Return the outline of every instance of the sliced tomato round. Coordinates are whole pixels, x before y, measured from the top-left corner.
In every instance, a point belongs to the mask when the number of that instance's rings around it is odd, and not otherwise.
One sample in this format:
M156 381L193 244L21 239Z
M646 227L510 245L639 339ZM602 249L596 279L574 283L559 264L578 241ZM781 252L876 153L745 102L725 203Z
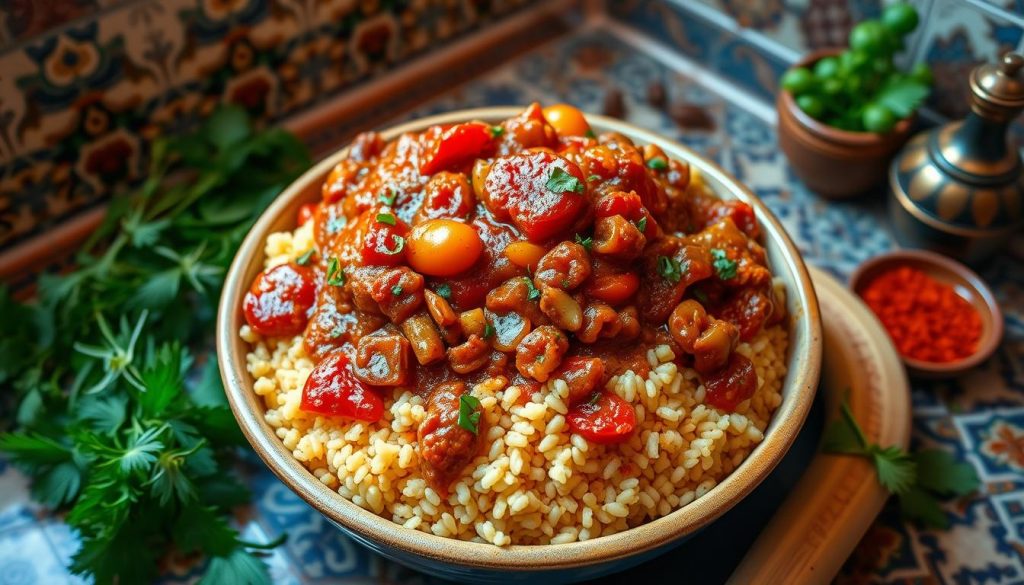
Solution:
M493 215L500 220L509 220L532 242L542 242L557 236L567 236L577 221L588 211L590 205L586 191L586 183L583 173L575 163L548 151L537 151L524 153L496 159L488 172L485 182L486 205Z
M301 333L305 327L316 299L316 284L315 273L309 268L292 263L285 263L258 274L243 300L243 311L246 321L253 330L263 336L291 336Z
M305 411L332 416L340 416L372 422L376 422L381 418L384 408L383 400L368 386L355 377L349 358L343 351L328 354L311 372L303 388L300 408Z
M609 392L601 391L590 400L578 403L570 409L566 419L571 430L592 442L602 444L620 443L628 439L636 428L636 415L633 406L617 395Z

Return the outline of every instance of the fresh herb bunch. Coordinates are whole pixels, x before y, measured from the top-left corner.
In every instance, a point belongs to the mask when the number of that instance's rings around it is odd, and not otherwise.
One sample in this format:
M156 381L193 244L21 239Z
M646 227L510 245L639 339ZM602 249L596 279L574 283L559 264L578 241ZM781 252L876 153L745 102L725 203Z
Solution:
M849 48L838 56L822 58L812 68L800 67L788 70L781 79L781 87L792 94L798 106L808 115L831 126L849 131L883 133L890 131L897 122L911 115L929 94L933 77L927 65L918 63L909 74L896 70L892 56L903 50L905 37L917 27L919 19L916 9L912 5L900 2L887 6L879 20L866 20L853 28L849 37Z
M927 449L909 453L895 446L883 447L868 441L845 400L840 408L840 417L827 428L823 440L823 448L825 452L859 456L869 459L875 468L879 483L898 498L901 511L904 518L918 521L926 526L943 529L948 528L949 522L939 503L940 498L969 495L979 487L979 480L973 468L968 464L958 462L947 452L936 449Z
M215 359L195 368L189 349L207 349L223 277L239 243L264 207L311 162L304 146L284 130L255 131L244 111L224 106L191 135L158 139L153 145L147 178L138 190L113 198L104 222L76 258L76 269L68 274L40 276L37 301L27 304L15 302L6 288L0 286L0 356L0 381L4 397L18 401L14 408L1 408L3 428L17 430L0 435L0 451L31 477L33 498L47 506L68 510L66 520L80 535L83 542L70 567L74 573L93 577L97 583L144 583L157 577L158 559L172 548L181 553L201 552L208 556L206 583L269 583L265 565L247 550L276 546L246 543L228 523L228 512L251 498L247 488L232 476L232 459L244 441L225 401Z

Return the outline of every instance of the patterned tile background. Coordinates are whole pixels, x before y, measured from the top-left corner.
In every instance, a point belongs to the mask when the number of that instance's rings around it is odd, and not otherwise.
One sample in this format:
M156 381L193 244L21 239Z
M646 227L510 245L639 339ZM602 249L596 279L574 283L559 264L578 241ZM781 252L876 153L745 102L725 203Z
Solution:
M683 75L607 29L582 29L503 65L384 125L460 108L517 103L570 101L595 114L604 110L609 93L621 92L622 118L682 143L711 158L750 187L773 210L808 261L845 280L859 263L895 246L878 196L842 205L821 200L795 179L776 143L775 127L736 100L735 92L717 93L702 83L707 79L699 70ZM943 503L943 511L953 526L949 531L924 530L900 521L897 509L887 509L865 536L838 577L838 584L1024 584L1024 261L1003 256L983 273L1006 312L1006 338L994 357L968 376L947 382L916 382L912 389L914 444L943 449L972 465L982 479L982 489L968 497ZM291 538L268 559L276 582L299 585L335 583L414 585L442 585L439 581L383 560L344 536L277 479L254 456L240 470L255 495L254 505L241 516L246 538L261 542L287 530ZM62 565L77 546L75 538L58 519L29 502L24 477L0 460L0 583L40 584L82 582L62 574ZM713 550L718 565L745 542L737 532L715 532L723 518L683 547L629 572L628 580L647 583L677 583L683 574L692 583L720 583L725 576L702 578L699 551ZM682 103L704 115L701 125L682 123L665 108L650 105L646 90L655 82L665 86L669 103ZM163 584L193 583L200 569L193 565L170 569ZM624 581L621 574L600 581L609 584ZM736 523L749 528L749 515ZM719 550L727 537L730 551ZM810 437L810 450L816 449L815 435Z
M534 0L0 0L0 248L18 242L103 199L110 191L138 179L146 157L147 144L160 134L188 129L220 101L239 103L264 120L277 120L335 95L339 92Z
M609 4L616 16L668 42L761 97L773 100L778 77L790 63L808 50L846 44L850 29L860 20L878 16L886 2L882 0L630 0ZM903 67L926 61L933 70L936 84L928 106L942 116L958 119L967 113L967 74L978 64L994 60L1010 49L1024 51L1024 0L908 0L918 8L922 21L909 39L900 60ZM1024 140L1024 122L1018 120L1014 129L1017 136Z

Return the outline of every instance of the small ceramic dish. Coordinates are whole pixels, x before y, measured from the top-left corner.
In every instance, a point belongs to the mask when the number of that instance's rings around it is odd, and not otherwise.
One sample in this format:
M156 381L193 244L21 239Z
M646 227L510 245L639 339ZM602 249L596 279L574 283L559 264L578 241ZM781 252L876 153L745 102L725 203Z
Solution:
M732 473L700 498L670 514L622 532L582 542L552 545L514 545L502 548L487 544L445 538L403 527L354 504L322 483L296 460L264 418L263 403L253 391L253 380L246 368L247 346L238 333L243 322L242 297L263 264L266 235L292 227L298 207L321 197L321 185L332 168L347 155L347 149L331 155L301 176L270 205L246 236L228 272L219 307L217 329L217 355L228 400L245 436L270 469L288 486L342 531L364 546L415 569L457 581L555 583L585 580L625 569L675 547L723 514L756 488L786 454L801 429L811 407L818 385L822 351L822 328L817 299L805 264L781 224L753 193L720 168L688 148L643 129L611 118L591 115L586 116L595 133L616 131L641 144L658 144L669 157L688 162L719 197L744 201L753 207L764 233L764 244L773 272L785 284L789 319L788 371L782 387L783 398L764 435L764 439ZM523 110L509 107L457 111L407 123L381 132L385 140L435 125L480 120L494 124Z
M911 375L923 378L941 378L954 377L973 368L990 357L1001 342L1004 327L1002 312L990 289L981 277L961 263L936 253L920 250L899 250L877 256L861 264L850 278L850 287L858 296L862 296L862 289L877 275L886 270L900 266L908 266L921 270L936 280L952 286L957 294L969 302L979 314L982 324L982 332L975 351L969 356L957 361L946 363L929 362L900 355L902 360Z

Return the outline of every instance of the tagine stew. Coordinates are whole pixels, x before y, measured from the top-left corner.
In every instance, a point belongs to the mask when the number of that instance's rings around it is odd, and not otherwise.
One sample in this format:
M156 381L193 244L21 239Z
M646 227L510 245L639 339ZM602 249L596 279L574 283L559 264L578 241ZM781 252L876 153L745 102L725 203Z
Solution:
M758 382L752 362L734 349L785 315L776 293L752 207L739 201L723 201L690 186L691 169L653 145L637 145L618 133L593 134L581 113L570 106L533 106L498 125L476 122L434 127L387 142L374 132L359 135L323 185L323 200L300 208L296 223L312 222L315 247L295 260L259 273L244 301L244 316L251 329L262 336L303 336L304 350L316 363L303 388L301 410L371 422L378 420L394 387L410 388L425 399L426 414L416 433L422 474L442 494L481 447L481 404L467 392L478 381L499 376L532 392L554 376L565 380L569 388L566 421L571 431L596 444L627 441L637 425L633 407L604 387L608 378L630 370L642 376L649 372L648 349L669 345L679 366L695 369L706 391L704 403L726 414L752 395Z

